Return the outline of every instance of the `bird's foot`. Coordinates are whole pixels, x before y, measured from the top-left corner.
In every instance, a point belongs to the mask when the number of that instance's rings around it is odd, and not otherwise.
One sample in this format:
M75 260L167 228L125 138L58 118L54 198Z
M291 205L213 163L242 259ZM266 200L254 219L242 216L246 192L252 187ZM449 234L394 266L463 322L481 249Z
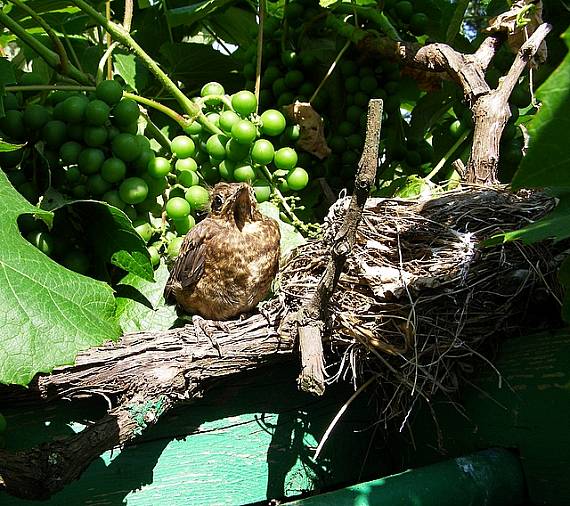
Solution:
M211 343L213 347L217 350L220 357L223 357L222 353L221 348L217 340L213 334L211 327L216 328L225 332L229 332L229 327L224 321L207 320L200 316L194 315L192 318L192 322L194 326L196 333L196 338L202 337L206 337Z

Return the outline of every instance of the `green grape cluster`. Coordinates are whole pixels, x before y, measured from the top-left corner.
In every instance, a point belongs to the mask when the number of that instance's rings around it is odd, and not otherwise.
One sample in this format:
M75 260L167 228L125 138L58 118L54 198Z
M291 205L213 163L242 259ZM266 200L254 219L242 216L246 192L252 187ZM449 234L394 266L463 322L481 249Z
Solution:
M322 117L325 125L326 140L333 153L321 164L312 156L305 163L316 176L325 176L329 185L336 190L346 187L351 187L362 151L366 130L367 106L371 97L384 99L384 125L382 130L381 155L385 168L396 162L406 174L426 170L433 158L433 148L423 139L409 133L405 117L410 112L400 110L408 98L417 99L420 93L413 79L402 76L398 63L360 54L354 47L346 52L336 66L332 76L320 87L322 81L342 47L323 54L319 40L334 40L336 34L328 29L325 22L326 17L335 14L313 2L302 0L292 0L285 6L281 17L269 16L265 18L261 84L261 103L266 107L278 108L296 101L309 101ZM390 20L410 39L425 33L428 18L424 13L413 10L410 2L387 2L383 10ZM253 47L242 53L245 63L243 72L247 87L253 87L256 57ZM359 18L360 29L377 29L369 19ZM413 97L406 96L404 89L412 91Z
M259 203L270 199L273 186L284 192L303 190L310 180L308 172L300 166L298 152L290 146L291 140L287 132L291 131L283 114L275 109L267 109L259 114L256 96L250 91L242 90L228 96L220 83L212 82L203 86L199 97L194 100L201 105L206 118L217 131L210 131L196 120L187 127L184 135L179 135L172 140L171 147L174 158L175 183L170 190L166 210L168 217L173 220L176 230L186 229L185 217L191 212L204 210L208 200L207 192L200 185L201 179L211 186L219 181L251 183ZM182 203L182 196L189 203L190 209Z
M200 96L192 98L201 108L207 121L195 121L170 141L170 151L161 151L156 142L153 150L150 140L139 132L139 107L133 99L124 97L119 81L102 81L91 94L54 91L42 103L30 101L23 106L18 96L9 93L4 97L5 117L0 120L0 137L9 141L27 143L25 148L14 152L0 154L0 167L6 171L13 185L31 202L36 204L47 188L51 187L71 200L97 199L123 211L147 245L152 265L158 265L161 256L173 257L178 253L182 238L208 210L209 187L220 180L252 183L258 202L270 200L275 187L284 193L300 191L309 183L309 173L300 166L298 154L289 144L298 132L277 109L269 109L259 114L256 97L246 89L228 96L221 84L213 82L203 86ZM41 251L67 267L83 274L89 274L91 260L81 240L81 227L72 227L65 210L61 210L52 229L48 230L44 223L29 216L21 218L19 223L22 234Z

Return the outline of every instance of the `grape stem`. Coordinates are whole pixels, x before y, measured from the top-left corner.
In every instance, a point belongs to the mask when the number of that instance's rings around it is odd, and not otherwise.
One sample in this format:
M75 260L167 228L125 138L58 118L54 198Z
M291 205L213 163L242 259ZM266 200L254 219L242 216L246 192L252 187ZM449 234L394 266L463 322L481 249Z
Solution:
M213 133L222 133L221 130L208 120L199 107L190 100L177 86L142 47L138 44L124 27L108 20L84 0L71 0L72 3L95 20L102 26L119 42L133 51L142 61L161 83L176 99L185 112L189 117L190 122L197 120L205 127Z
M10 0L10 2L20 8L30 16L46 33L52 42L56 53L59 55L61 72L66 75L67 69L69 65L69 59L66 51L59 37L48 23L46 23L44 19L27 4L19 0Z
M424 179L426 181L430 181L436 176L453 154L463 143L467 139L471 133L471 130L466 130L457 140L452 146L445 154L434 168Z
M274 195L285 212L289 217L296 228L301 229L304 233L309 233L309 226L297 217L293 210L289 205L286 199L275 185L273 180L273 176L267 168L266 166L261 166L261 169L265 178L272 186Z
M47 64L59 73L64 73L69 77L82 84L88 85L92 84L92 79L69 62L67 62L67 67L63 69L60 55L44 45L17 22L0 10L0 24L4 25L9 30L18 37L42 58L45 60Z
M148 98L128 92L124 92L123 95L125 98L129 98L137 102L153 108L160 111L171 118L179 124L183 128L188 127L188 120L180 114L172 109L158 102Z
M255 86L254 90L256 99L256 113L258 112L260 99L261 78L261 74L263 50L263 33L265 18L265 0L259 0L259 8L258 12L259 20L258 30L257 51L256 65Z
M313 102L324 85L328 79L332 74L338 63L346 51L351 45L351 41L347 40L344 46L339 52L337 56L330 66L327 72L319 84L317 88L310 98L309 103Z
M109 44L107 49L101 58L99 62L98 67L96 78L96 83L100 83L104 78L105 70L105 66L107 62L111 64L110 58L114 49L118 46L118 42L113 42ZM108 41L110 41L110 37L109 35ZM112 70L111 75L112 77Z

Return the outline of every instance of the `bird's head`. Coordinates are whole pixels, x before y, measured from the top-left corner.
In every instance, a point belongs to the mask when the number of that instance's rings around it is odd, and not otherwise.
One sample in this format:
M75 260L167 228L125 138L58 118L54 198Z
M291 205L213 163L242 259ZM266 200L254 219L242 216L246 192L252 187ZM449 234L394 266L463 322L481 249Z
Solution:
M235 223L241 230L246 222L261 219L261 215L257 208L255 194L252 187L246 183L226 183L222 182L215 185L212 191L210 205L210 217L216 218Z

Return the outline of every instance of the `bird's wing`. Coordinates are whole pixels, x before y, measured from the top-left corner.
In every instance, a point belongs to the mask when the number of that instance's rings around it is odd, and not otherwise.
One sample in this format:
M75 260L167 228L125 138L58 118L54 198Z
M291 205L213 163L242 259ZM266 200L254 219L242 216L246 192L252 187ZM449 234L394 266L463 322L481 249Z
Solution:
M208 226L208 218L193 228L185 237L173 267L166 285L164 295L167 303L176 303L174 291L175 287L187 291L191 291L198 282L204 272L205 250L205 245L210 238L211 227Z

